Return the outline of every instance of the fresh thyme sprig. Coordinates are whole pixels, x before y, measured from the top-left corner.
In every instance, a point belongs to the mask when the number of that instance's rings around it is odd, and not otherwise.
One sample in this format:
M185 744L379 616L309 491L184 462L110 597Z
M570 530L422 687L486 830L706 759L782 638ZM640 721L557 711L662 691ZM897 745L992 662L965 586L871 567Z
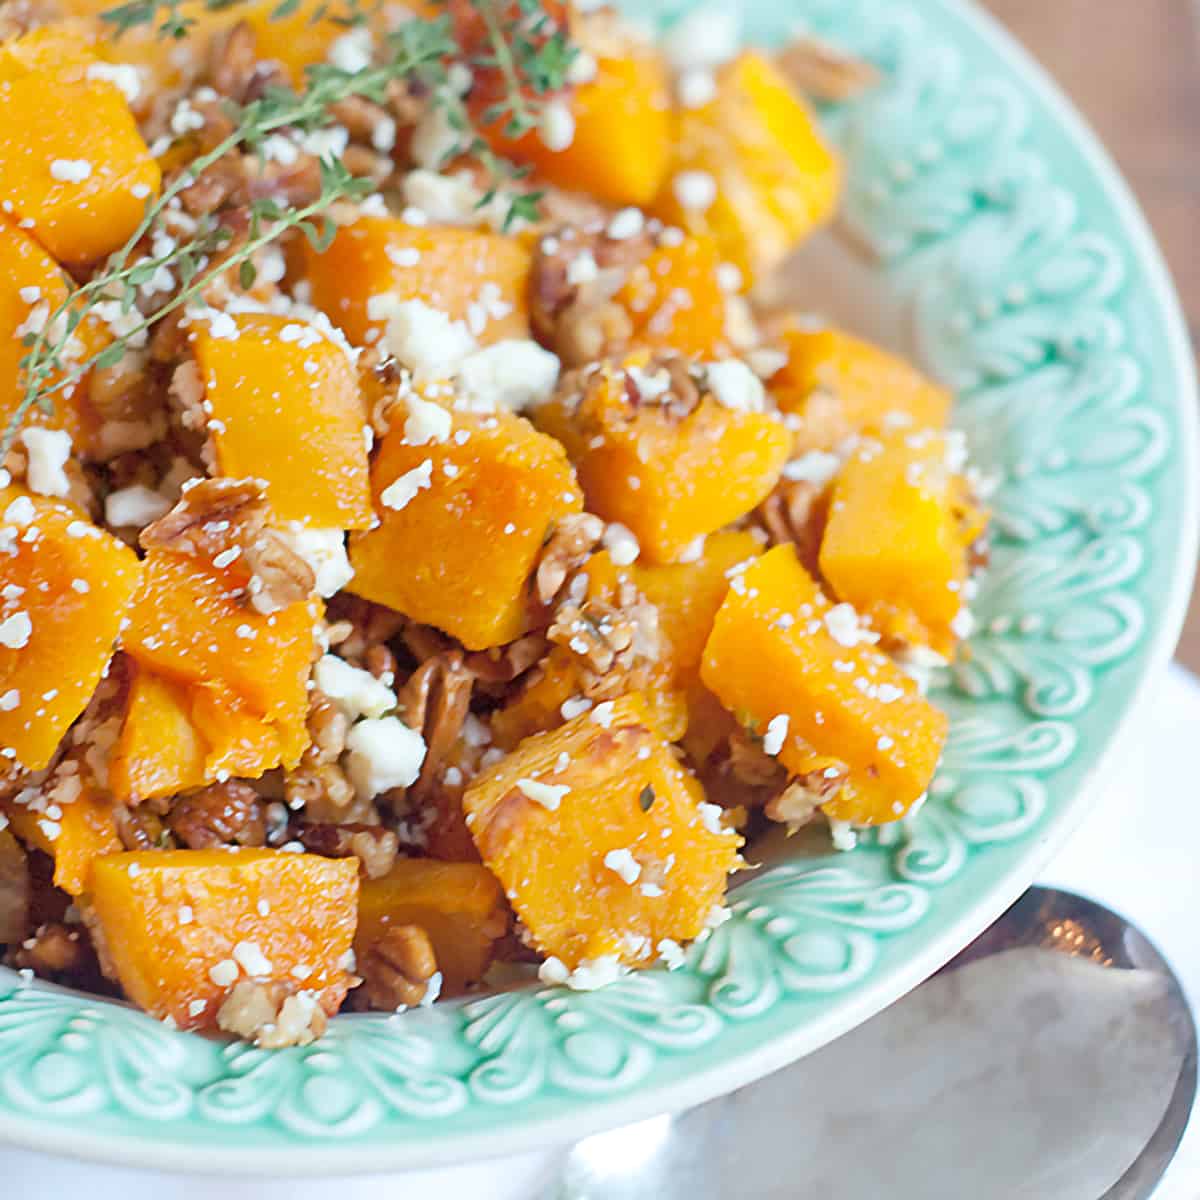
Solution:
M51 412L51 397L75 386L90 369L114 366L153 324L191 302L220 276L235 269L244 287L253 286L253 255L287 230L297 229L322 250L334 232L326 213L337 201L359 198L372 189L369 181L352 177L342 164L323 158L319 196L303 208L287 210L269 199L251 205L249 236L214 262L212 257L229 246L233 232L210 217L192 235L159 254L133 255L162 222L176 198L221 157L238 148L259 153L268 137L284 128L308 133L332 123L331 106L356 95L381 103L391 81L413 78L425 86L461 139L452 154L469 154L481 164L490 183L478 203L482 209L528 174L528 170L494 152L483 130L495 125L509 138L518 138L539 125L544 97L565 87L574 52L563 31L550 21L539 0L462 0L479 14L485 37L478 46L462 46L454 33L455 0L439 0L447 11L436 20L410 20L388 36L382 63L352 73L327 64L309 67L303 92L275 90L237 110L234 130L180 173L147 208L128 240L92 278L74 290L24 337L23 396L0 439L1 460L33 404ZM149 24L160 37L185 37L192 21L181 0L132 0L104 14L120 33ZM115 306L123 322L110 344L92 354L78 357L75 336L87 314ZM457 66L472 77L500 77L499 98L485 107L477 120L459 88L451 86L451 69ZM129 320L141 290L163 268L173 273L175 290L157 309ZM537 219L541 192L510 191L504 226ZM336 0L341 21L358 23L376 0ZM207 11L234 9L252 0L202 0ZM297 11L303 0L282 0L270 14L276 20ZM313 20L334 12L330 2L315 9Z

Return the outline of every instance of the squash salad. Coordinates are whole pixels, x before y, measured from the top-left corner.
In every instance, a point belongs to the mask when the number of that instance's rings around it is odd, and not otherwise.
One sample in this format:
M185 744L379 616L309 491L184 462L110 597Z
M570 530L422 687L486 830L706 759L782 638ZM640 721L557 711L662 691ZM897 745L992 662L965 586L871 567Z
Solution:
M340 1009L398 1011L523 975L584 990L658 962L673 970L725 915L730 876L749 868L754 840L777 823L851 849L857 829L902 820L920 805L946 742L947 718L924 696L929 670L958 654L987 545L979 481L948 421L953 397L915 366L816 317L756 303L793 249L835 218L843 173L814 107L873 86L873 68L801 39L777 52L743 49L723 9L688 15L656 42L602 5L493 0L276 4L275 0L27 0L0 10L0 950L7 964L60 983L124 997L171 1026L277 1047L312 1042Z

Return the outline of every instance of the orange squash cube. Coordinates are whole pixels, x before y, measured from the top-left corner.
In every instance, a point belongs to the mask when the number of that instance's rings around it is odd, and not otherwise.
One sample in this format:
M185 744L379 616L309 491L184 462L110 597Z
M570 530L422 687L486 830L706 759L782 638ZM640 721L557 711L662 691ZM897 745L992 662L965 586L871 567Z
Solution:
M399 302L418 298L456 321L463 321L481 344L529 337L527 290L532 257L530 249L517 238L456 227L411 225L391 217L365 217L339 230L330 246L320 255L305 243L313 302L357 345L368 345L382 336L387 320L371 303L373 297L389 297Z
M627 281L612 299L626 309L632 321L631 345L674 350L686 355L717 357L728 348L725 335L726 295L718 280L719 258L715 244L709 237L688 237L677 243L664 242L631 271Z
M430 939L442 978L441 996L458 995L482 978L493 960L496 941L505 934L509 921L503 891L494 876L479 863L447 862L418 858L400 858L386 877L361 882L355 950L360 963L391 927L409 924L420 926Z
M120 852L123 848L114 820L111 797L81 779L81 787L74 800L63 802L61 785L52 804L40 803L35 807L10 800L0 804L13 829L26 845L50 855L54 861L54 885L76 898L89 890L93 863L101 856Z
M236 335L217 337L201 323L195 336L195 355L205 389L205 408L221 474L236 478L256 477L266 480L272 509L280 519L320 528L366 528L372 520L364 428L365 416L354 365L345 351L316 329L280 315L236 316Z
M133 671L122 727L110 761L109 784L117 799L134 803L153 798L170 796L231 776L254 779L280 764L283 755L280 737L274 727L251 713L239 699L220 684L178 684L144 669Z
M633 966L648 963L663 953L662 942L682 942L697 936L724 895L727 875L736 867L741 837L722 829L698 782L682 767L656 730L640 697L632 695L596 708L554 731L533 736L474 781L463 797L467 822L486 866L498 876L512 905L541 952L571 969L606 958Z
M33 236L60 262L72 266L94 262L124 244L142 218L147 200L157 194L161 181L160 170L141 137L123 94L113 83L88 75L96 61L81 37L48 26L0 45L0 203L20 220L33 222Z
M841 187L841 164L821 135L815 117L767 56L756 51L745 51L718 73L716 96L705 106L681 110L673 164L653 209L664 220L695 234L705 233L715 237L723 259L736 264L750 283L776 267L801 241L833 216ZM706 207L686 204L687 192L681 181L687 172L699 172L715 182L715 198Z
M237 697L249 713L270 725L278 736L285 765L294 766L308 741L304 726L307 709L307 683L315 646L315 625L319 611L314 601L300 601L272 614L262 614L246 602L244 579L230 571L208 566L192 557L157 549L146 556L143 583L131 608L122 638L123 649L141 666L172 681L193 685L216 685ZM189 715L196 720L194 707Z
M636 586L659 611L659 634L665 644L663 654L671 669L671 678L677 686L687 689L698 683L701 657L715 618L729 588L729 572L738 565L753 559L763 552L761 542L748 532L728 530L709 535L695 561L663 565L634 564L631 570Z
M744 725L762 737L779 717L784 728L779 759L794 777L830 769L849 778L822 807L829 816L865 825L896 821L928 789L948 731L946 717L918 693L915 683L886 656L862 640L863 633L848 605L833 606L799 564L792 546L783 544L757 559L734 580L718 614L701 663L701 680Z
M46 767L65 732L87 705L112 655L118 631L139 582L140 568L136 555L120 541L90 523L74 505L25 494L20 488L0 488L0 747L13 753L15 760L33 771Z
M483 126L484 135L500 153L532 165L537 176L560 187L585 192L610 205L647 206L659 192L670 162L673 120L669 76L661 55L650 47L630 43L627 54L598 56L595 78L578 86L567 102L575 125L572 140L564 149L550 150L536 130L516 140L506 138L497 126Z
M372 464L372 483L381 524L376 529L351 537L350 559L356 573L347 590L458 637L470 650L508 643L526 631L529 617L528 580L551 528L559 518L582 510L582 497L563 448L512 413L453 413L453 434L442 441L413 445L406 439L402 405Z
M835 329L805 329L792 325L784 329L781 340L788 357L785 365L770 381L770 390L781 410L801 419L795 430L797 452L830 451L851 434L880 433L891 425L918 428L943 428L950 412L951 395L906 361L870 343Z
M33 238L0 215L0 436L8 426L24 394L24 382L20 364L28 351L22 339L69 296L68 281L58 264ZM87 402L88 375L53 395L53 412L46 415L37 404L27 413L23 423L65 429L71 436L78 453L86 454L93 449L98 421ZM103 324L87 316L75 331L79 361L85 361L100 352L111 340ZM63 376L59 372L51 377L52 384Z
M135 667L130 681L122 727L109 762L109 785L118 800L132 802L177 794L203 785L208 779L205 768L208 747L192 720L187 686Z
M929 646L939 654L950 655L957 639L955 629L966 604L961 590L968 575L967 548L977 526L974 509L965 503L962 478L947 465L947 439L939 434L924 431L863 442L847 461L833 484L832 501L819 555L820 570L835 595L853 605L890 639Z
M129 999L144 1010L185 1030L214 1031L219 1007L238 978L283 984L307 995L329 1015L337 1011L351 981L345 966L355 930L358 889L358 861L276 851L223 849L113 854L96 860L92 873L92 913L101 933L106 956Z
M791 449L791 434L778 418L768 413L725 407L707 393L693 411L681 417L660 405L633 402L622 369L606 367L592 377L581 399L557 398L536 409L538 426L562 442L575 465L590 511L629 528L639 541L643 558L651 562L673 562L698 538L718 530L753 509L773 489Z

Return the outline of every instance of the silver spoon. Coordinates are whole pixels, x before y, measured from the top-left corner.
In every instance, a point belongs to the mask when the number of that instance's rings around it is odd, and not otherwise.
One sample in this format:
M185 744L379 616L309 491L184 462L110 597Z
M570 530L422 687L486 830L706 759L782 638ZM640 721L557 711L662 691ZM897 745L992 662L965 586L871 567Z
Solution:
M801 1196L829 1200L1065 1200L1146 1200L1174 1157L1190 1113L1197 1083L1197 1031L1178 981L1154 946L1129 922L1088 898L1035 886L975 942L914 993L839 1041L760 1082L675 1117L662 1117L583 1140L569 1152L559 1181L544 1195L559 1200L786 1200Z

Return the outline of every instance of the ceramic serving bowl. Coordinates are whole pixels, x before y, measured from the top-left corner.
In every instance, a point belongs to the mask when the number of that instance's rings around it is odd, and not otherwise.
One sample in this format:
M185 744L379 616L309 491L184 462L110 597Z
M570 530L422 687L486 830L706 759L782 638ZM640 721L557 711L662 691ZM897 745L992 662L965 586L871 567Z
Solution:
M1190 587L1196 546L1196 402L1190 345L1162 261L1126 188L1078 116L1018 48L978 10L956 0L747 0L747 36L778 40L800 24L880 66L885 81L875 93L825 116L848 161L848 192L840 230L801 272L807 301L913 352L962 396L957 416L979 465L994 476L995 557L974 607L979 624L967 657L940 680L940 698L954 717L950 742L929 800L913 823L864 835L854 852L835 854L821 837L761 849L767 864L732 895L733 918L690 951L682 970L646 970L593 994L536 986L395 1017L339 1017L318 1046L271 1052L179 1034L126 1007L0 974L0 1138L30 1148L144 1166L273 1174L367 1171L458 1164L566 1141L598 1129L700 1102L782 1066L862 1022L948 959L1017 897L1084 812L1118 730L1173 647ZM659 5L668 21L683 5Z

